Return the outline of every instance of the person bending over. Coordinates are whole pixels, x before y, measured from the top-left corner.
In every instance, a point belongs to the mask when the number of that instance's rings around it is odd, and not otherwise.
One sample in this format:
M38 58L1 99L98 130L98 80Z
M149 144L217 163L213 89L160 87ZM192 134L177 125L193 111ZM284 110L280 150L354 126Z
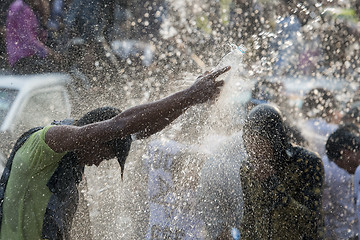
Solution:
M107 107L93 110L71 125L62 124L52 125L34 129L27 133L17 141L11 154L1 180L0 188L1 216L1 226L0 239L67 239L73 216L76 210L78 199L77 185L81 180L84 166L98 165L103 161L117 157L123 171L126 158L129 151L132 139L131 135L136 135L136 138L143 138L160 131L192 106L214 100L220 92L223 81L216 81L217 77L231 68L226 67L200 76L192 86L184 90L157 101L133 107L122 112L116 109Z

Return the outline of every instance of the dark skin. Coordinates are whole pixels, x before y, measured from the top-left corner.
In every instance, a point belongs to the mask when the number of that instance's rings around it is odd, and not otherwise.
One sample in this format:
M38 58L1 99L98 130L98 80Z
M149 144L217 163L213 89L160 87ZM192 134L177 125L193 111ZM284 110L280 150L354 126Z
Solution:
M113 158L115 155L112 149L106 143L113 139L125 137L131 134L137 134L138 137L144 138L160 131L176 119L190 107L199 104L215 100L219 94L224 83L222 80L218 81L215 79L230 69L230 67L226 67L219 70L206 73L198 77L195 83L187 89L183 90L157 101L136 106L126 110L113 118L108 120L87 125L81 127L75 126L54 126L48 130L45 137L45 141L51 149L58 153L68 151L76 151L80 164L89 165L98 165L104 160Z
M338 167L339 167L345 170L350 174L354 174L356 169L360 164L360 151L353 151L348 149L344 149L341 155L341 158L337 160L334 161Z

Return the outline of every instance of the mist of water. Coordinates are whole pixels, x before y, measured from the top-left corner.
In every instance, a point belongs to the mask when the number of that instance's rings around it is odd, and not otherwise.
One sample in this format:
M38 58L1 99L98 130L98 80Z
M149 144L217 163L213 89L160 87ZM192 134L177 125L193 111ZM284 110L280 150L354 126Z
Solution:
M177 201L173 207L181 210L183 203L190 199L183 195L190 189L195 191L200 182L204 187L204 180L213 180L212 184L227 174L235 176L237 172L231 170L238 169L239 162L231 162L232 158L242 159L241 136L237 134L240 130L245 117L244 104L249 97L255 73L271 76L275 75L278 50L276 45L282 32L271 33L271 19L266 12L260 9L251 9L254 14L246 17L255 21L240 21L239 30L228 28L213 20L212 29L207 36L196 27L196 19L186 17L202 13L202 19L212 19L212 4L206 1L195 3L188 1L173 1L180 18L172 23L172 34L167 38L178 37L173 41L158 40L156 49L159 53L155 68L129 68L123 71L118 82L109 84L95 102L84 100L85 110L93 109L93 105L117 105L122 109L149 101L158 99L188 86L204 71L227 65L232 67L228 74L218 78L225 80L225 84L217 101L212 105L206 104L191 108L170 126L148 139L134 142L125 167L124 182L120 177L120 170L115 160L102 163L99 168L91 167L86 169L87 186L83 190L90 214L92 239L143 239L149 229L149 170L146 166L146 162L149 157L149 146L159 139L162 144L159 148L159 159L172 158L173 185L171 191ZM311 42L310 50L318 48L329 55L320 60L318 55L308 55L310 78L315 78L322 74L338 76L343 73L346 78L355 79L359 72L357 58L348 58L349 66L341 69L339 57L342 53L337 40L332 39L331 31L327 32L328 24L320 25L317 18L313 26L318 26L318 31L304 29L304 35L295 34L295 38L286 42L297 41L301 45L307 38L317 38ZM292 77L302 76L303 72L294 70L298 63L285 64L285 74ZM170 145L171 140L188 147L183 150L173 154ZM234 45L229 46L226 42L234 42L234 38L246 45L247 51L243 53ZM213 189L232 189L238 182L233 182L228 185L211 185ZM358 51L358 43L353 43L354 52L348 52L349 56L354 56ZM298 48L288 53L297 59L299 52ZM301 80L292 86L296 88L302 84ZM246 66L250 62L250 69Z
M243 95L250 91L251 83L247 78L243 63L243 53L236 47L223 46L229 52L219 61L218 65L210 68L217 69L227 64L232 67L228 74L218 78L225 80L225 84L217 101L212 105L206 104L192 108L162 132L148 139L134 142L125 168L124 182L120 177L120 170L115 160L103 163L98 167L88 167L85 174L87 185L83 191L90 212L91 230L94 239L120 239L138 239L142 239L148 230L149 220L149 212L148 179L149 169L145 167L149 145L158 139L163 141L164 151L170 147L166 145L170 139L188 147L186 151L181 151L169 156L174 158L172 164L173 188L168 190L177 194L175 207L180 210L184 207L180 205L187 201L182 194L192 189L196 190L199 180L201 170L208 160L209 156L216 153L219 147L223 145L234 132L240 129L241 120L244 116L242 111ZM189 74L186 78L177 80L182 82L181 87L191 84L197 77L193 74ZM219 160L223 158L218 155ZM205 175L210 173L201 173ZM229 154L225 152L221 154Z

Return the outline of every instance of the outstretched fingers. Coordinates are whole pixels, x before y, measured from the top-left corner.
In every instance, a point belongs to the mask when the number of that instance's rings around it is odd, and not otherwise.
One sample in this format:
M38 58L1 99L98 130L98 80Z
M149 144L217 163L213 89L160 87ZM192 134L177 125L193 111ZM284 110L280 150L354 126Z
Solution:
M221 81L216 81L215 83L215 87L219 87L223 86L225 82L223 81L225 80L219 80Z
M201 78L208 77L208 76L211 72L209 71L205 71L204 73L197 77L199 78L197 79Z
M222 74L230 70L230 68L232 67L228 66L223 68L210 73L208 76L210 78L215 79L221 75Z

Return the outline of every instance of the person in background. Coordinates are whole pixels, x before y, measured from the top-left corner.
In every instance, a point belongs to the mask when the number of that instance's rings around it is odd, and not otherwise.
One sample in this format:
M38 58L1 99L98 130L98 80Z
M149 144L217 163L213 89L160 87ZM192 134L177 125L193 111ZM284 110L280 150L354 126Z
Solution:
M71 60L78 69L88 77L94 86L106 82L110 82L117 77L119 69L129 65L124 61L131 58L134 64L143 63L142 58L152 58L152 48L149 42L159 38L160 34L161 25L166 14L166 1L162 0L143 1L137 0L126 1L124 0L94 0L89 2L88 0L72 0L69 4L66 12L64 16L64 35L66 35L64 44L70 48L69 53ZM151 61L147 60L145 65L150 65ZM71 49L76 50L76 54L71 53ZM94 71L95 64L98 66Z
M283 83L279 81L272 81L262 78L257 81L252 89L251 98L246 102L245 106L247 113L254 107L260 104L265 103L271 103L276 105L284 113L286 112L284 119L284 126L289 137L292 143L302 146L307 146L308 143L305 138L295 124L293 124L294 120L292 110L289 105L286 97L285 88Z
M219 70L201 75L193 85L186 89L157 101L133 107L120 113L120 110L106 107L93 110L74 123L53 125L33 129L18 140L15 145L1 179L0 203L1 223L0 239L62 239L67 237L71 227L72 219L77 207L78 197L77 184L82 180L82 173L85 165L98 165L103 161L117 157L122 171L133 139L144 138L162 130L192 106L214 100L219 94L224 81L216 81L217 77L231 68L226 67Z
M10 6L8 12L6 24L6 46L8 61L10 66L15 73L22 74L26 74L46 72L59 71L62 69L62 59L59 54L54 51L50 47L46 45L47 41L47 24L50 12L49 4L49 0L15 0Z
M360 129L354 124L349 124L340 126L335 132L330 135L326 143L326 153L330 160L335 162L339 167L345 170L350 174L354 174L357 167L358 167L360 160L359 154L360 144Z
M360 169L358 166L357 168L354 175L354 191L355 195L354 199L356 207L357 226L357 232L359 233L360 231ZM359 239L359 234L357 234L353 239L355 240Z
M334 133L332 133L329 137L326 143L326 153L330 161L336 164L342 170L345 177L344 183L340 182L341 178L338 182L332 182L335 194L334 192L332 213L333 217L329 219L334 221L327 225L334 228L330 230L332 234L326 239L358 239L359 231L359 206L359 189L360 171L358 167L360 163L360 134L359 127L351 123L340 126Z
M85 0L72 0L67 6L67 10L64 15L63 44L67 49L66 53L69 59L70 67L76 69L82 73L88 80L92 87L96 87L105 83L110 83L119 77L120 66L111 48L111 43L114 31L115 11L118 1L112 0L95 0L91 1Z
M323 206L325 226L326 230L325 235L326 239L346 239L357 233L354 224L348 224L348 222L354 222L355 215L354 214L355 209L352 203L352 191L350 191L353 181L352 176L329 159L325 149L326 143L330 135L335 132L342 120L342 115L338 109L339 102L335 99L335 95L329 90L322 88L313 88L304 97L302 108L302 113L305 120L300 124L303 133L309 142L309 148L314 151L318 152L324 164L325 176L323 200Z
M315 87L305 94L301 108L301 112L303 121L299 121L299 128L301 129L302 133L309 143L309 149L318 153L321 157L325 155L325 144L329 135L337 129L338 125L341 121L342 116L338 108L339 104L335 97L334 93L324 88L320 87ZM325 167L326 169L326 163L324 163Z
M108 1L100 0L91 1L81 0L72 0L68 5L67 10L64 16L64 22L66 31L69 39L76 37L83 39L87 44L101 40L100 38L104 35L108 28L113 28L115 0ZM105 40L108 40L107 35Z
M7 11L9 7L12 2L12 0L4 0L0 2L0 48L0 66L1 70L8 70L8 65L7 61L6 48L5 36L6 30L6 25Z
M344 115L342 119L342 121L345 125L346 124L352 123L357 125L360 126L360 106L358 105L354 105L356 106L352 106Z
M68 43L68 38L67 40L68 35L64 33L65 31L64 19L69 6L72 1L70 0L51 0L50 3L50 11L48 23L48 27L49 35L48 39L49 45L52 48L56 51L61 52L65 52L66 48L65 47Z
M323 239L324 230L322 208L322 199L324 175L324 168L319 155L304 148L291 144L285 132L283 118L279 109L268 104L261 104L250 110L243 127L243 136L244 144L248 157L242 165L240 170L244 204L244 215L240 227L241 239Z
M149 220L145 238L146 240L159 239L204 239L202 230L203 230L204 221L195 214L197 177L201 160L200 155L196 146L163 137L161 139L157 139L150 141L144 158L143 158L148 176L148 188Z
M357 236L353 239L358 239L359 234L360 230L360 167L358 166L355 171L354 178L354 189L356 210L357 220ZM360 166L360 161L359 150L360 142L359 135L360 134L356 135L356 141L354 141L358 144L356 148L354 149L353 154L356 155L357 160ZM357 131L359 131L359 117L357 117L356 120Z
M358 89L354 94L352 99L351 100L347 102L346 107L347 110L342 118L342 124L345 124L352 123L357 125L360 126L360 98L359 94L360 92Z

